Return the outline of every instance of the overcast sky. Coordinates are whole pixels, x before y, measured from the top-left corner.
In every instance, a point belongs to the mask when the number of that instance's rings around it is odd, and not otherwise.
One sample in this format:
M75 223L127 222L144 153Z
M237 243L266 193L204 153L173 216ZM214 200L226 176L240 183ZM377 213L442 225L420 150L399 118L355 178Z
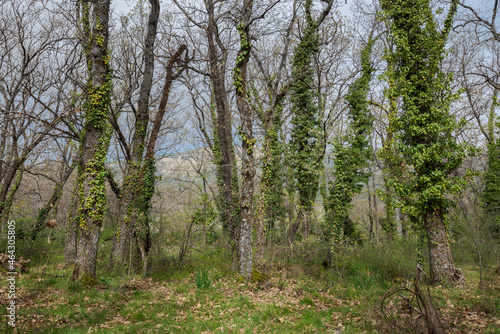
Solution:
M138 0L112 0L112 6L114 6L116 14L120 14L126 12L132 7L133 7ZM481 9L488 7L492 7L494 0L465 0L464 3L474 8ZM353 0L347 0L348 4ZM164 0L160 2L166 2ZM349 6L343 6L344 8ZM347 14L347 12L341 11ZM166 0L169 1L171 0Z

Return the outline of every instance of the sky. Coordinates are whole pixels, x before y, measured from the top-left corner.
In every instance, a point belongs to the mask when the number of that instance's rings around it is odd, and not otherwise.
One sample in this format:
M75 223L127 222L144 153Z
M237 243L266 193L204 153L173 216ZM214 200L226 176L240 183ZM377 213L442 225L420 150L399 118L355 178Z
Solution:
M112 4L115 8L115 14L119 14L128 12L134 5L138 0L112 0ZM474 8L482 9L493 6L494 0L462 0L465 4L470 6ZM343 14L347 14L348 10L342 10ZM354 2L351 0L347 0L347 3ZM345 0L338 0L339 2L343 2ZM343 8L347 8L350 6L343 6ZM160 2L166 2L164 0Z

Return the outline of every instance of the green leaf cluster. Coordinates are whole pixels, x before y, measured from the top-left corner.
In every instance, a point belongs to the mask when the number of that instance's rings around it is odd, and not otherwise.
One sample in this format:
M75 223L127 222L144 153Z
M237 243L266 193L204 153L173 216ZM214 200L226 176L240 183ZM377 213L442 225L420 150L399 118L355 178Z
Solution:
M389 65L384 76L390 85L385 94L392 100L402 99L402 112L394 118L395 146L394 152L400 153L399 176L391 181L396 192L404 203L404 211L411 216L419 217L431 213L443 216L452 204L446 195L450 193L456 193L464 184L463 179L449 175L461 164L468 150L468 145L458 143L454 136L460 126L450 111L450 104L459 96L451 90L452 75L442 72L441 63L445 54L445 46L458 1L453 0L442 31L433 15L429 0L405 0L399 1L381 0L383 14L390 31L390 40L395 46L394 50L386 53L385 57Z
M314 86L314 69L312 65L313 55L318 52L319 38L317 31L317 23L313 18L311 14L312 0L307 0L305 4L306 20L306 26L301 40L295 48L292 76L293 84L291 88L292 116L291 122L293 126L290 145L290 164L294 171L295 187L298 192L301 206L308 212L310 211L319 187L318 179L323 166L320 157L321 152L320 137L320 124L318 117L317 93Z
M374 70L370 61L370 57L374 41L371 37L361 53L361 63L362 75L350 86L346 99L349 104L349 123L346 135L334 141L334 180L330 185L329 195L325 207L327 214L326 229L329 233L330 242L335 242L342 235L358 241L360 236L349 216L349 210L354 195L362 190L363 184L367 182L371 174L367 169L373 157L372 148L370 144L370 136L372 132L374 118L369 109L366 97L369 91L369 84Z
M490 138L490 142L488 145L488 158L487 169L484 178L485 185L483 195L483 200L485 207L485 212L488 217L493 220L492 231L498 238L500 235L500 140L497 138Z

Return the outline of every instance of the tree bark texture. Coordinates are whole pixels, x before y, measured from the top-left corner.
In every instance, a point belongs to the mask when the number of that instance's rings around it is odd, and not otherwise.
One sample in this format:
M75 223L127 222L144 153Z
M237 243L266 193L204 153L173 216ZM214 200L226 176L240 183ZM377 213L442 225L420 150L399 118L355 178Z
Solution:
M238 212L237 203L239 202L238 195L237 184L234 173L235 165L235 161L231 130L232 130L231 120L231 116L225 84L225 75L227 60L227 51L220 40L215 13L215 5L214 0L204 0L208 15L208 23L206 29L208 48L209 72L213 90L213 94L216 110L216 134L217 138L213 138L218 142L218 147L220 158L216 161L219 181L219 192L221 199L221 204L219 208L223 224L224 230L229 233L230 240L236 244L238 243Z
M252 110L247 100L247 68L251 50L250 35L250 19L252 12L253 0L247 0L243 2L242 16L240 22L236 27L240 36L240 49L238 53L233 74L234 85L236 90L236 102L240 114L241 120L240 136L242 141L242 181L241 204L241 219L239 243L240 269L240 274L249 280L252 270L252 232L254 220L253 194L255 170L254 159L254 142L252 122Z
M461 269L454 267L448 236L444 221L444 217L442 215L435 213L427 213L425 224L428 238L429 257L430 269L430 278L432 283L437 283L442 281L449 280L461 285L465 282Z
M143 80L141 84L136 117L134 127L134 133L132 139L132 147L130 158L127 162L126 173L123 184L123 196L120 198L118 223L113 246L110 262L112 268L117 264L124 265L126 262L126 256L128 252L128 248L132 246L133 231L135 223L137 219L137 211L134 207L134 201L139 198L142 190L140 176L143 163L143 157L145 149L149 123L149 104L154 72L154 48L160 11L160 7L159 0L150 0L151 7L148 22L148 28L144 44L144 67Z
M109 65L110 58L108 52L109 18L110 0L97 0L92 3L81 3L83 15L82 24L85 32L84 51L88 60L88 72L89 76L87 86L85 109L84 137L81 144L81 163L78 175L78 190L79 205L77 214L80 232L80 239L78 245L76 262L72 277L73 281L81 279L85 284L94 284L96 280L96 266L99 236L107 201L105 182L107 172L105 163L111 132L108 125L108 117L111 89L111 73ZM89 8L92 7L92 16Z

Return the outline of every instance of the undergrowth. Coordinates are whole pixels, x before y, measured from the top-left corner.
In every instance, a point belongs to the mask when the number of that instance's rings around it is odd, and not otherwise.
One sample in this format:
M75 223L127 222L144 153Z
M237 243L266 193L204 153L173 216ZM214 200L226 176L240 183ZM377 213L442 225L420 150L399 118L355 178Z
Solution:
M42 235L34 244L24 239L19 242L18 253L31 260L29 272L18 277L17 286L17 332L30 333L233 333L336 333L383 333L373 314L374 306L389 289L405 284L410 284L415 274L415 242L410 239L381 245L369 244L339 250L333 267L325 268L319 258L327 253L319 241L305 241L314 247L314 258L305 256L305 246L267 248L255 268L262 279L253 283L239 280L233 254L222 244L202 245L193 244L180 267L175 251L154 249L148 276L144 277L136 274L116 276L107 271L104 265L109 245L102 247L99 256L102 264L97 273L98 285L89 288L78 282L70 282L71 268L64 268L62 254L63 236L53 235L51 244L47 244ZM468 284L464 289L445 285L430 287L435 303L452 333L499 333L500 323L500 275L494 270L486 270L484 290L479 290L479 276L477 266L457 263L464 270ZM8 298L5 290L0 295L0 332L13 332L5 320ZM2 284L7 276L2 271ZM111 242L103 239L104 244Z

